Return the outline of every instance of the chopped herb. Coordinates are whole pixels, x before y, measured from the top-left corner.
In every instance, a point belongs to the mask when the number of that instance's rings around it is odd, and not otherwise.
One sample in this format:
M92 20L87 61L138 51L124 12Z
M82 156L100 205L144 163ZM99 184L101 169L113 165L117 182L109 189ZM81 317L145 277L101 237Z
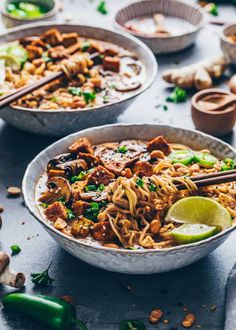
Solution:
M13 245L9 248L11 248L12 254L12 255L16 255L20 253L21 249L18 245Z
M60 197L57 201L62 203L65 204L65 200L64 197Z
M173 91L166 99L167 102L179 103L184 102L187 100L187 94L185 90L181 88L177 87L173 90Z
M74 87L70 86L72 87L68 87L68 92L73 95L76 96L81 96L82 94L81 88L77 87Z
M232 170L235 168L235 164L234 160L230 159L231 158L227 158L222 161L221 171L225 171Z
M87 185L86 187L85 185L85 190L86 192L91 191L96 191L97 188L96 185Z
M150 191L156 191L157 190L157 186L153 183L151 183L149 187Z
M106 1L102 0L101 0L97 8L97 12L98 10L101 14L106 15L108 12L106 5Z
M81 94L83 94L84 99L86 103L88 103L92 101L96 98L96 93L89 91L85 91Z
M168 111L168 106L164 104L158 104L154 107L156 108L160 108L161 107L164 111Z
M136 181L136 183L139 187L143 187L144 183L142 179L138 177Z
M103 95L103 99L104 103L108 103L109 101L109 96L105 95L104 97Z
M123 153L123 154L127 153L128 149L127 146L123 145L124 146L119 146L118 148L118 152Z
M48 204L46 203L41 203L40 206L46 209L48 206Z
M54 279L50 277L49 272L49 270L52 264L52 262L51 262L47 269L44 271L40 273L31 273L31 279L32 283L33 283L37 286L46 287L50 287L52 284L54 280Z
M72 183L76 183L74 182L79 181L83 179L86 174L86 171L81 171L78 176L72 176L70 180L71 182Z
M75 219L75 216L73 212L72 213L72 209L71 211L68 207L66 211L67 212L67 216L68 220L72 220Z
M93 201L90 205L90 209L89 207L84 213L84 216L92 221L96 221L97 219L97 217L99 213L100 209L106 205L106 204L104 201L100 203L94 202Z
M53 102L58 102L58 98L56 97L52 97L51 100Z
M105 185L104 184L100 184L98 188L98 190L102 192L105 188Z
M86 41L82 43L81 50L84 52L86 52L90 46L90 43L87 41Z
M218 8L216 4L215 3L211 3L207 5L207 10L210 14L214 16L218 16L219 12L218 14Z

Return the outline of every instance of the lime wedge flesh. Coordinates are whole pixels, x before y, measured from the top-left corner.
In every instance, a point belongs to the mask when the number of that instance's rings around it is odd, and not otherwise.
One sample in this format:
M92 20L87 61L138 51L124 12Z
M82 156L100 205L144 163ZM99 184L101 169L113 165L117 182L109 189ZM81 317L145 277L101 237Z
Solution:
M7 54L0 54L0 60L5 60L5 62L6 66L12 67L11 68L15 71L16 71L20 70L21 66L21 65L17 58L11 55Z
M168 212L166 217L166 221L190 224L204 224L208 226L216 226L221 227L221 230L231 226L232 222L231 217L229 213L221 204L214 200L210 198L198 196L193 196L181 199L171 206Z
M221 229L220 227L214 226L208 226L204 224L184 224L179 227L175 229L171 232L176 242L177 242L181 244L187 244L197 242L208 238L218 233Z

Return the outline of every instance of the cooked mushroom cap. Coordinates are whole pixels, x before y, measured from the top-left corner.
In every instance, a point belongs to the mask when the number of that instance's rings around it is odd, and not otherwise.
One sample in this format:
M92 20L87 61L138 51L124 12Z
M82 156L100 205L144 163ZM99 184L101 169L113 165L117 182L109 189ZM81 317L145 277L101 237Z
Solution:
M134 82L129 85L121 84L120 84L115 87L116 90L120 92L128 92L133 91L141 87L141 83L139 82Z
M50 204L55 202L56 201L61 198L63 198L65 202L69 201L71 197L71 190L70 186L68 182L65 178L61 177L53 177L47 184L49 190L42 195L39 200L44 203Z
M0 251L0 274L2 273L9 264L10 263L10 259L8 255L4 252L2 251Z

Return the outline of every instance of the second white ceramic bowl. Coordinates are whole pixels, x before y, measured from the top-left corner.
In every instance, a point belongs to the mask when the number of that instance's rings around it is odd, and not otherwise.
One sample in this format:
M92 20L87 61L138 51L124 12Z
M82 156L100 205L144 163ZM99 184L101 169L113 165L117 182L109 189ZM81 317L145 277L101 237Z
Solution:
M48 223L43 218L37 207L35 200L35 195L36 185L41 174L45 171L48 161L58 155L67 152L68 146L74 142L78 138L86 136L93 144L97 144L110 141L119 141L123 139L142 139L147 140L155 137L161 135L165 136L169 142L174 142L186 144L193 148L207 148L215 155L224 159L228 157L236 160L236 151L229 145L215 138L198 131L187 130L169 126L153 125L123 124L118 124L87 129L68 136L51 145L39 154L29 165L25 173L23 181L23 193L26 206L30 212L40 223L55 241L57 241L63 248L76 257L92 265L106 270L124 273L137 274L147 274L165 272L180 268L188 265L202 258L214 250L225 241L230 234L236 227L234 226L212 237L200 242L159 250L148 249L146 250L130 250L106 248L99 245L95 242L77 239L67 236L54 228Z
M228 35L231 35L236 34L236 24L230 24L226 26L225 26L222 31L220 40L221 46L221 48L225 56L225 57L230 64L236 65L236 45L235 43L231 43L227 38Z
M198 5L181 0L142 0L140 1L133 1L118 11L115 16L115 22L116 26L124 31L129 32L140 39L142 41L156 54L162 54L180 51L188 47L194 43L199 32L204 23L204 16L202 10ZM159 12L165 16L176 17L188 22L192 25L192 28L188 31L175 36L160 37L150 36L141 36L140 34L130 31L125 28L125 23L131 20L140 17L151 16Z
M115 122L118 116L122 114L127 107L131 104L138 95L148 89L154 81L157 73L157 63L155 57L145 44L141 42L136 38L109 30L94 26L73 24L59 24L55 23L46 23L27 25L20 28L15 28L0 36L0 43L7 42L24 37L35 35L39 35L52 28L56 28L63 33L77 32L82 37L87 37L105 41L111 42L135 53L144 65L146 72L146 79L142 86L133 93L127 93L126 97L116 102L99 106L85 110L77 109L71 109L45 110L25 108L18 106L6 106L0 113L0 117L8 123L23 130L37 134L48 135L65 135L88 127L106 124Z

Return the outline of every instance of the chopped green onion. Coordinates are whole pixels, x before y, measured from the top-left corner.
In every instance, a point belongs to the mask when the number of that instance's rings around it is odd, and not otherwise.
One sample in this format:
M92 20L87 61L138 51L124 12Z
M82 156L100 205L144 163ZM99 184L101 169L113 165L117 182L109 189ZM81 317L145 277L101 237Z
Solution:
M84 186L86 187L84 188L86 192L91 191L96 191L97 188L96 185L86 185L88 186Z
M151 183L149 187L150 191L156 191L157 190L157 186L153 183Z
M49 205L46 203L41 203L40 206L46 209Z
M124 146L119 146L118 148L118 152L123 153L123 154L127 153L128 149L127 146L123 145Z
M177 87L173 90L173 91L166 99L167 102L179 103L184 102L187 100L187 94L185 90L181 88Z
M227 158L222 161L221 171L225 171L232 170L235 168L235 163L233 159Z
M136 181L136 183L139 187L143 187L144 183L142 179L138 177Z
M78 176L72 176L70 180L71 182L72 183L76 183L74 182L78 181L82 180L87 173L85 172L87 171L81 171Z
M105 188L105 185L104 184L100 184L98 188L98 190L102 192Z
M82 44L81 49L83 52L86 52L90 46L90 43L88 41L84 41Z
M20 253L21 249L18 245L13 245L10 247L13 255L16 255Z
M53 102L58 102L58 98L56 97L52 97L51 100Z
M218 14L218 8L216 4L215 3L211 3L207 5L207 9L210 14L214 16L218 16L219 12Z
M66 211L67 212L67 216L68 220L72 220L75 219L75 216L73 212L72 213L72 209L71 211L68 207Z
M81 88L77 87L74 87L70 86L72 87L68 87L68 92L73 95L76 96L81 96L82 94Z
M83 94L84 99L86 103L88 103L94 100L95 100L96 96L96 93L89 91L85 91L81 94Z

